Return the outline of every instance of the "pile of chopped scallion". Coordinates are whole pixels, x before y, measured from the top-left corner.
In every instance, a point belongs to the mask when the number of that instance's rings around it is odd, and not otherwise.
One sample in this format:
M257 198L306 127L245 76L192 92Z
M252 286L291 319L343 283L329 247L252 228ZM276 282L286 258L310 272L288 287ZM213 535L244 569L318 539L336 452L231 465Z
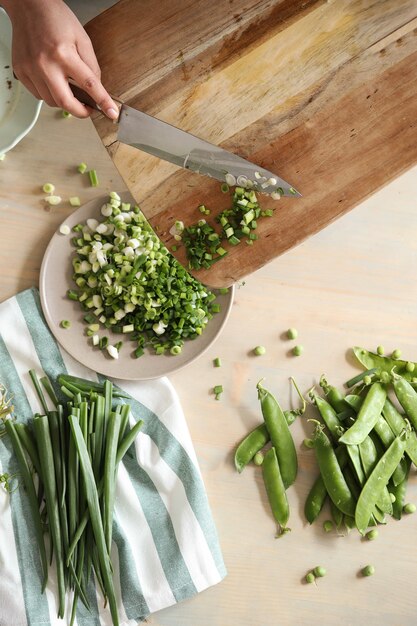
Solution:
M176 240L182 240L185 247L190 269L195 270L203 268L208 269L211 265L227 255L227 250L224 246L225 242L236 247L243 239L250 246L258 239L258 235L255 231L257 227L257 219L264 217L270 217L274 214L272 209L261 210L255 191L237 186L234 191L231 208L224 210L217 215L216 220L220 225L221 229L218 233L205 219L201 219L195 224L178 229L180 222L176 222ZM199 211L206 215L210 214L210 210L203 205L199 205Z
M157 354L170 353L174 355L180 354L185 340L198 337L214 314L220 311L220 305L215 301L216 297L186 271L169 252L155 234L138 207L122 202L117 192L111 192L108 202L101 207L103 221L91 219L72 227L76 234L73 240L77 255L73 258L74 280L78 288L69 290L68 298L79 301L85 312L84 321L88 324L87 333L91 338L93 345L106 350L113 358L117 358L123 341L111 342L107 336L99 333L104 328L120 334L137 343L132 356L139 357L144 354L144 348L148 346Z

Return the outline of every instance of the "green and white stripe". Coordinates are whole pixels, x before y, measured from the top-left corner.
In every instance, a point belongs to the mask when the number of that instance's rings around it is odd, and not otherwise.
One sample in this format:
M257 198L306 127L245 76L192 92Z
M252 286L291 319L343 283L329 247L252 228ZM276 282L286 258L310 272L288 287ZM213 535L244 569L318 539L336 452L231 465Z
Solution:
M119 602L119 615L122 626L132 626L152 612L176 603L219 582L226 573L201 476L185 420L175 392L166 379L141 383L125 383L113 381L132 395L131 425L139 418L146 422L135 444L135 454L128 453L120 467L118 478L112 554L115 586ZM52 379L62 372L97 380L97 376L58 347L43 319L37 291L33 289L24 292L0 305L0 381L14 393L16 414L20 420L26 420L40 408L27 372L33 367L40 376L45 374ZM0 529L3 546L7 545L7 557L0 552L3 579L9 582L2 590L0 606L0 626L9 624L10 615L14 615L13 626L61 626L66 623L56 618L57 607L53 571L48 591L42 596L40 592L40 569L24 492L19 489L10 496L0 494ZM76 626L106 626L111 624L109 610L103 608L101 597L98 593L89 614L80 602ZM10 473L16 469L11 449L5 438L0 443L0 463L2 470Z

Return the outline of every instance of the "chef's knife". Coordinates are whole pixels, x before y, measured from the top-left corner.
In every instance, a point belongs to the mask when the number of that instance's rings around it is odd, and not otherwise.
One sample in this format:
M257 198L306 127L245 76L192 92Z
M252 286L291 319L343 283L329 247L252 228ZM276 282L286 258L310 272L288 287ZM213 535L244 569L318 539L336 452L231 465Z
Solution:
M176 165L200 174L207 175L231 186L237 185L250 188L277 198L281 196L300 197L300 193L287 182L275 174L240 157L191 134L122 103L119 114L117 140L131 146ZM90 96L76 85L69 83L76 98L86 105L99 110L99 108Z

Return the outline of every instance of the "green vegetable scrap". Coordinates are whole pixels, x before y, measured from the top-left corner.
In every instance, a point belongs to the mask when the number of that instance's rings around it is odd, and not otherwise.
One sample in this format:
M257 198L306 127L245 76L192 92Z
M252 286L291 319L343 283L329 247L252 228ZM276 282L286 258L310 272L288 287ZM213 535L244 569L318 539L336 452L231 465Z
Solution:
M220 397L224 390L222 385L217 385L213 388L213 392L215 396L215 399L219 401Z
M299 356L303 353L304 349L302 345L296 345L292 350L293 355L295 356Z
M266 353L266 348L263 346L256 346L253 351L255 355L259 356L267 354Z
M77 251L72 261L74 272L73 276L77 289L68 291L68 297L79 302L85 313L84 319L90 327L86 333L91 337L103 328L124 334L136 343L132 356L137 358L144 354L144 348L148 347L156 354L180 355L185 340L194 339L201 335L209 321L220 309L216 296L190 275L167 250L153 231L138 207L122 202L118 194L111 192L108 202L100 208L104 220L89 219L73 228L75 235L72 241ZM109 350L113 342L100 336L99 348ZM117 351L111 350L110 354L115 358ZM100 326L91 328L92 324Z

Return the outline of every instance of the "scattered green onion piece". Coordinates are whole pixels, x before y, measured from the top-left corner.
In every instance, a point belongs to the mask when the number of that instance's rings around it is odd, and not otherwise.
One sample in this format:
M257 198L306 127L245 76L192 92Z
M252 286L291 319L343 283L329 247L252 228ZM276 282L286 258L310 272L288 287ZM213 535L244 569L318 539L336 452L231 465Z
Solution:
M298 332L296 328L289 328L287 331L287 335L288 339L292 340L297 338L298 336Z
M214 367L221 367L222 363L221 364L221 359L218 357L216 357L213 361Z
M228 193L229 191L229 185L227 183L223 183L221 186L221 191L224 193Z
M266 348L263 346L256 346L253 351L255 355L260 356L266 354Z
M310 584L314 582L315 582L315 577L313 572L308 572L305 578L306 583Z
M213 391L215 395L215 399L218 400L220 399L220 395L222 394L224 390L222 385L216 385L213 389Z
M65 329L69 329L71 326L71 322L68 320L62 320L60 323L61 328Z
M62 202L62 198L59 196L55 195L51 195L44 198L47 203L53 206L60 204Z
M77 169L79 173L84 174L87 170L88 167L86 163L83 162L78 165Z
M49 194L53 194L55 190L55 186L51 183L45 183L42 188L43 192Z
M182 351L182 350L181 346L175 345L170 348L170 353L173 355L179 355Z
M94 169L88 171L89 181L90 179L90 185L93 187L97 187L99 186L99 182L96 170Z
M73 207L79 207L81 204L80 198L78 196L74 196L69 198L70 205Z
M71 113L67 112L69 111L63 110L62 111L62 117L66 119L70 118L72 117Z

